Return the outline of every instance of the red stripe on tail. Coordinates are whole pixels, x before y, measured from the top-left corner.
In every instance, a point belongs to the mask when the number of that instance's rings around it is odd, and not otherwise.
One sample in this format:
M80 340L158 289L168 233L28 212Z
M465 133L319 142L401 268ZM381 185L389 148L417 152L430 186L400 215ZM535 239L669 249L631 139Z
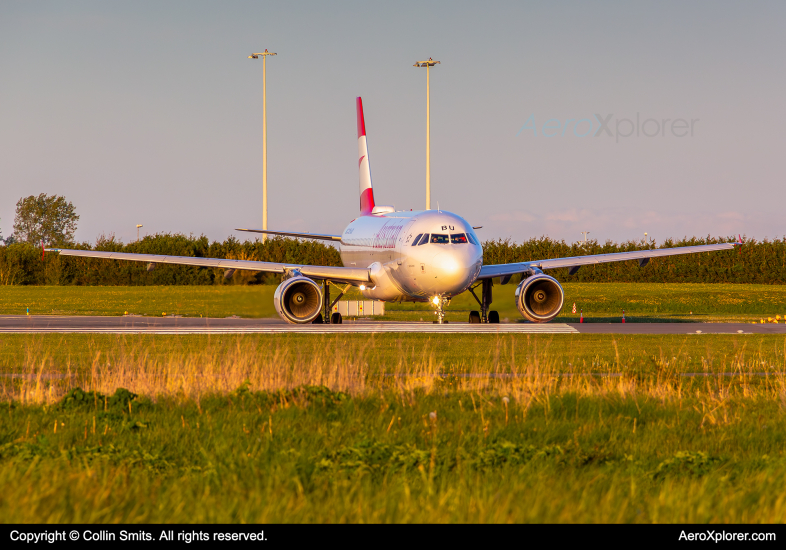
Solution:
M371 213L375 205L373 193L373 189L370 188L365 190L361 193L360 200L360 208L361 214L367 215Z
M357 97L357 122L358 138L366 135L364 117L362 101L362 97Z

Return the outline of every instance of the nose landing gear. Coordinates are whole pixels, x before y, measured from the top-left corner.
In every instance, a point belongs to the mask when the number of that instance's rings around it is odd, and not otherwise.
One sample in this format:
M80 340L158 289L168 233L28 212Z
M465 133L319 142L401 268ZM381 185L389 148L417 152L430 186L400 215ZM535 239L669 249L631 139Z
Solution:
M442 296L436 296L431 299L431 304L436 308L435 315L437 315L437 321L434 323L442 324L447 321L444 321L445 313L444 308L450 304L450 299Z

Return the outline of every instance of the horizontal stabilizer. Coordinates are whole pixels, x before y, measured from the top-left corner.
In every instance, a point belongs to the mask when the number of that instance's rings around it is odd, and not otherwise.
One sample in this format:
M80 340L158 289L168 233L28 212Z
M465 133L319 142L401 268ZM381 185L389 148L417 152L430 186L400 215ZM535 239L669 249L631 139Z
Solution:
M285 236L299 238L333 241L341 241L341 235L316 234L308 233L290 232L256 229L236 228L237 231L242 231Z

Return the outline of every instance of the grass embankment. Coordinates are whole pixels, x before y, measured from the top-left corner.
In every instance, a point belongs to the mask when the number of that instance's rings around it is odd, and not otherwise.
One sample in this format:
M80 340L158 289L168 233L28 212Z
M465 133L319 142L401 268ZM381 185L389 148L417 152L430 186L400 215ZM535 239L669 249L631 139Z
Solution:
M783 337L767 336L616 337L612 335L452 336L438 339L420 336L348 337L98 337L3 335L1 339L4 400L0 404L0 513L6 522L270 522L449 521L714 522L777 522L786 517L786 499L781 491L786 478L786 362ZM686 372L706 373L710 376L681 376ZM101 394L79 393L75 385ZM134 399L119 386L141 395Z
M242 317L272 317L276 315L273 305L274 286L267 285L239 286L132 286L128 287L114 286L99 287L89 286L5 286L0 293L0 314L25 314L29 307L31 315L96 315L119 316L127 312L138 315L159 316L163 314L193 317L224 317L235 315Z
M577 322L582 308L586 322L598 321L605 322L620 320L624 308L628 322L686 321L711 322L751 321L779 314L786 317L786 286L713 284L597 283L566 283L565 288L565 306L557 321ZM32 314L87 315L122 315L127 311L133 314L156 316L169 315L224 317L235 315L242 317L276 317L273 305L274 285L249 286L91 287L65 287L5 286L0 294L0 314L24 314L29 307ZM434 319L433 310L428 304L386 304L386 320L430 321ZM498 310L503 321L514 322L523 320L514 303L515 284L494 287L493 309ZM469 292L453 299L448 311L447 320L465 322L470 311L479 307ZM354 291L347 296L353 299L361 298L359 292ZM571 314L573 302L577 308L577 314Z

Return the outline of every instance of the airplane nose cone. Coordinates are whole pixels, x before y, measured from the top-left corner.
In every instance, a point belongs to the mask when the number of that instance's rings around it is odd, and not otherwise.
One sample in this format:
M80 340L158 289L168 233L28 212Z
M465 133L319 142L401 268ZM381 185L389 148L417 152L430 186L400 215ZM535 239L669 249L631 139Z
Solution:
M434 266L437 270L439 275L445 278L449 278L459 273L462 267L455 255L448 253L439 253L434 258Z
M470 251L459 250L439 252L433 259L433 266L436 285L440 288L443 293L457 293L463 291L470 283L475 273L479 259L474 257Z

